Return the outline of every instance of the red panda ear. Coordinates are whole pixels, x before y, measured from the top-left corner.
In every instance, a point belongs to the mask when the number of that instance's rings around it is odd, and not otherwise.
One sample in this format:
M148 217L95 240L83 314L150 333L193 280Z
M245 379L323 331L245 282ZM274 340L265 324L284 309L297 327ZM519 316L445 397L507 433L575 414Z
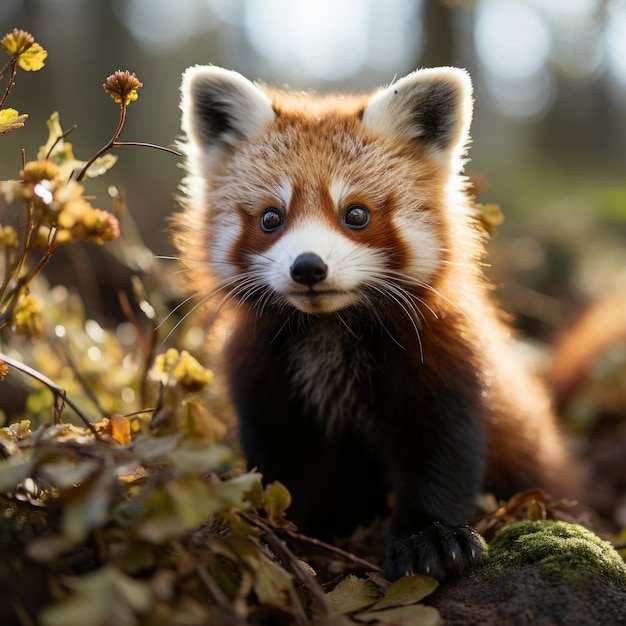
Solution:
M182 127L190 142L194 144L212 157L242 141L250 140L275 118L275 114L271 102L266 93L239 73L214 66L194 66L187 69L183 75L181 90Z
M418 70L379 91L372 96L363 113L363 124L374 132L401 140L416 140L437 151L460 156L467 140L472 111L472 88L469 76L465 70L449 67Z

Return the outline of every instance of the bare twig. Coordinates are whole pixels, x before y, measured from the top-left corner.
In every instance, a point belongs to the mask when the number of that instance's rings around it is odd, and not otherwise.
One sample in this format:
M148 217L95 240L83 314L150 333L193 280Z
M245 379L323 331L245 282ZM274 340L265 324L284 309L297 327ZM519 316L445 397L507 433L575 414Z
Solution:
M76 414L97 439L99 439L99 435L94 427L88 419L71 399L67 395L66 391L44 375L32 368L13 359L0 352L0 360L4 362L11 367L27 375L43 384L53 392L55 399L55 422L59 423L65 404L71 407Z
M74 376L79 383L85 394L95 406L101 417L107 417L107 413L103 408L99 401L97 396L89 385L87 381L81 373L75 361L72 356L68 347L64 341L58 341L58 343L65 359L67 362Z
M6 88L4 93L0 99L0 108L3 106L10 92L15 84L15 78L17 71L17 57L13 57L0 71L0 79L2 79L6 70L10 65L11 69L11 74L9 79L9 83Z
M134 328L144 356L143 361L140 388L140 401L142 405L146 405L147 389L147 379L148 373L154 361L159 334L157 325L151 320L152 330L150 337L148 339L144 332L125 292L121 291L118 294L118 299L123 313Z
M125 146L136 146L153 148L173 154L181 157L181 153L173 149L155 144L142 142L119 142L118 140L126 120L127 109L127 105L123 100L120 105L120 116L116 130L110 140L99 150L91 157L79 173L75 179L79 182L83 180L92 164L99 158L112 149Z
M48 151L46 155L47 160L50 156L54 148L59 142L65 138L75 130L76 130L77 126L78 125L74 124L67 130L61 133L55 140Z
M332 608L323 589L315 579L301 564L299 560L276 534L269 524L256 515L241 513L242 517L251 524L257 527L262 533L262 538L281 561L310 593L315 598L326 615L332 614Z
M281 528L280 531L285 533L297 541L307 543L355 564L363 567L371 571L380 572L383 570L373 563L359 557L338 547L309 536L295 532L287 528Z

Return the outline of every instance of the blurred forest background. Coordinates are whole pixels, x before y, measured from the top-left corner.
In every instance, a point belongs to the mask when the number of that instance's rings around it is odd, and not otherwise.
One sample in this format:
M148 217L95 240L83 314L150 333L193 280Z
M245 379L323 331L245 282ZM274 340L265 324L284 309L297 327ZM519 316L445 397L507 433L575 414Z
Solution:
M178 88L181 72L191 64L217 64L273 84L320 90L370 90L418 67L449 64L468 68L474 80L476 106L468 171L478 182L478 202L500 204L506 218L490 245L490 272L496 283L505 285L499 297L531 335L547 338L587 302L626 287L626 0L261 0L1 0L0 31L4 34L16 27L29 31L50 53L43 71L33 75L21 73L8 105L31 115L24 131L5 136L0 157L0 179L14 178L21 165L21 148L32 158L47 136L45 121L52 111L60 111L63 127L79 126L70 138L78 155L89 156L108 140L117 122L117 111L101 88L105 78L117 69L134 71L145 86L130 111L122 139L173 145L179 132ZM158 151L127 148L116 152L121 161L104 179L89 183L99 199L107 196L96 186L114 184L123 189L141 237L155 254L171 253L166 219L176 208L176 191L182 174L176 158ZM106 313L108 303L116 301L118 273L111 271L107 249L71 247L59 252L49 273L52 283L61 280L82 287Z

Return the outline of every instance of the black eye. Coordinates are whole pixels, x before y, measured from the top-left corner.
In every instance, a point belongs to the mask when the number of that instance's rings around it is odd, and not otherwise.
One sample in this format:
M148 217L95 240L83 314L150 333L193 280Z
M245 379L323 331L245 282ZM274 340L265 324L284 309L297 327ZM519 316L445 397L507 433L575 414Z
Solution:
M370 221L370 214L367 208L360 204L352 204L346 209L343 221L349 227L353 229L361 229L366 227Z
M271 207L266 209L261 216L260 222L261 228L264 232L273 232L282 226L284 222L284 218L278 209Z

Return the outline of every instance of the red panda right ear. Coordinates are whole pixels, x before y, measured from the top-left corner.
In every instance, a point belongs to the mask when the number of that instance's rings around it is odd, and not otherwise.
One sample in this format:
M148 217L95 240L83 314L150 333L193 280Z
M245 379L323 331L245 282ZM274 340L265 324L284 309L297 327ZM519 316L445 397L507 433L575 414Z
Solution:
M418 70L373 94L363 113L363 124L369 129L383 136L402 141L417 141L435 154L457 161L462 155L467 141L472 112L472 87L468 73L462 69L450 67L442 67Z
M190 142L200 149L211 160L221 152L235 146L241 141L250 140L275 118L275 114L271 102L266 93L239 73L214 66L193 66L184 71L181 88L182 128Z

